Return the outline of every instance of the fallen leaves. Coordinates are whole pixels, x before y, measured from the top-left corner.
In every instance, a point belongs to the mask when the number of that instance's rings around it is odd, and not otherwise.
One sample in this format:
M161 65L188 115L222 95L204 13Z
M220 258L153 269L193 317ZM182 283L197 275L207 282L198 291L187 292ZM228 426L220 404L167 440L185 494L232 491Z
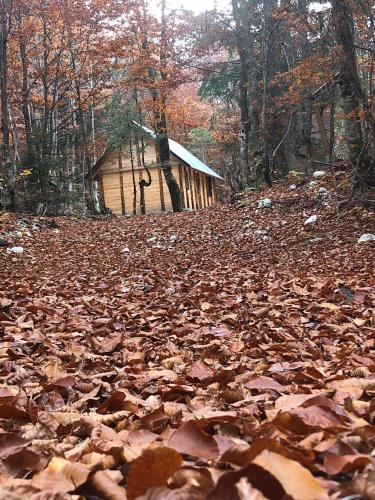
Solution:
M173 448L181 453L204 459L212 459L218 456L219 449L215 439L201 430L198 424L193 421L188 421L190 422L183 423L178 430L173 433L168 443L171 448Z
M300 231L301 217L297 205L286 204L291 195L303 206L306 200L298 188L291 194L280 185L274 188L272 213L249 206L239 211L224 205L197 213L169 214L113 220L78 220L60 218L58 233L46 228L27 240L27 252L17 257L1 252L0 309L0 458L1 498L73 498L180 500L225 499L338 498L352 495L373 496L373 451L375 444L375 420L374 259L370 247L356 245L357 233L375 232L365 210L348 211L341 219L330 207L319 208L319 228L325 239L316 245L306 231ZM146 244L152 233L168 248L172 234L182 235L172 253ZM260 243L246 227L250 219L256 228L267 229L269 240ZM8 226L19 220L14 216L2 222ZM131 248L131 254L124 257L123 247Z
M167 480L180 468L182 461L181 455L171 448L162 447L151 449L146 449L139 458L132 463L128 476L127 496L128 500L133 500L144 493L149 489L158 486L167 486Z

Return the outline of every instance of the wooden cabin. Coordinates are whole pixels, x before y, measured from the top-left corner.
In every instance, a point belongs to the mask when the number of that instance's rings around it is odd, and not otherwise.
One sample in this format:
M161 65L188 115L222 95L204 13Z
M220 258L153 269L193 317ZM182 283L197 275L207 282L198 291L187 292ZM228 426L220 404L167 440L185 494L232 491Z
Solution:
M162 170L158 164L155 143L155 133L142 126L143 131L141 139L136 132L133 137L124 142L119 149L108 149L93 167L93 177L97 184L99 202L102 209L108 209L117 215L128 215L146 213L154 213L172 210L172 205L167 185ZM182 146L169 138L169 144L173 174L180 187L183 207L188 210L193 210L207 207L216 203L216 180L222 180L222 177ZM142 203L140 180L148 181L147 169L151 178L151 185L142 187L144 195Z

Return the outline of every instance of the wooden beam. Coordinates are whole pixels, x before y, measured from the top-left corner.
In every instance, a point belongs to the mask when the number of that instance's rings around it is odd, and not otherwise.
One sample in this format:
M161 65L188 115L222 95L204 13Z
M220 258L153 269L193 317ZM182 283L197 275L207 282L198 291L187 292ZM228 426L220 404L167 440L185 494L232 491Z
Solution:
M202 203L201 186L201 177L199 172L196 172L196 178L197 188L198 200L199 208L202 209L203 207Z
M197 209L199 210L200 207L199 204L198 190L197 175L195 171L193 170L192 170L194 182L194 188L195 204Z
M190 167L188 167L189 182L191 199L191 208L194 210L196 207L196 201L194 195L194 187L193 176L192 171Z
M206 176L205 174L201 174L202 185L203 201L204 207L205 209L208 205L207 190L206 180Z
M160 168L158 168L158 177L159 183L160 199L161 211L165 211L165 201L164 196L163 183L162 172Z
M183 168L180 162L179 164L178 162L179 183L180 191L181 195L182 207L185 208L185 203L184 188L183 177L182 172Z
M185 186L186 202L187 208L190 208L189 191L188 189L189 185L189 181L187 169L184 165L183 169L185 181Z
M124 191L124 187L122 163L122 150L121 145L119 149L118 161L119 169L120 189L121 203L121 207L122 215L126 215L125 196Z

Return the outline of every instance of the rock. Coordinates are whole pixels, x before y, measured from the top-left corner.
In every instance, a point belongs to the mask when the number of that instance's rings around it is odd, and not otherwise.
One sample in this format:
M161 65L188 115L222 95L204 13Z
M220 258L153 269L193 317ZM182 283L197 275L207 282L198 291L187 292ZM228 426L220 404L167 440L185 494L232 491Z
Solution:
M315 181L311 181L309 184L309 188L311 189L317 186L319 184Z
M22 254L24 252L24 248L19 246L14 246L16 247L13 247L9 249L8 248L8 252L18 254Z
M289 186L289 190L296 190L297 188L296 184L292 184Z
M136 283L132 286L137 290L147 292L151 290L152 290L152 286L148 284L142 283Z
M323 187L320 187L318 193L321 195L328 195L329 193L327 189Z
M160 406L160 398L154 395L150 395L145 401L147 407L151 409L154 409Z
M314 215L305 220L304 225L310 225L315 224L318 220L318 216L316 215Z
M169 239L170 239L171 242L178 242L182 239L181 238L179 235L175 234L173 235L171 235Z
M259 237L268 235L266 230L262 230L258 229L254 231L254 236L259 236Z
M313 173L313 177L316 178L321 178L325 176L326 176L326 172L324 171L316 171Z
M247 229L251 229L255 224L255 222L253 221L249 221L247 222L243 225L243 229L245 230Z
M154 236L154 237L149 238L147 241L148 244L152 244L156 242L157 242L157 237Z
M317 237L310 240L311 243L318 243L324 240L322 239L324 238Z
M272 205L272 200L268 198L264 198L260 200L258 204L258 208L270 208Z
M17 230L13 232L13 234L15 238L22 238L23 234L21 231Z
M359 238L358 242L359 244L364 243L375 241L375 234L367 233L368 234L364 234Z
M122 251L122 253L130 253L130 249L127 247L125 247Z

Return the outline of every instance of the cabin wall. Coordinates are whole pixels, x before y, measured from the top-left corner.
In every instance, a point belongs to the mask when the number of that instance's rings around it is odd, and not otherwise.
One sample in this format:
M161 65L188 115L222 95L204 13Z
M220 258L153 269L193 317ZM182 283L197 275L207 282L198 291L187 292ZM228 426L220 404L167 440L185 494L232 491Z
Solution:
M133 143L131 149L129 144L122 146L121 151L109 153L103 161L98 174L105 206L117 215L132 215L134 211L134 183L136 195L135 214L141 214L140 199L140 190L139 183L142 178L148 179L147 172L141 168L140 154ZM215 192L214 179L181 163L178 158L171 156L171 163L173 174L180 187L183 207L187 209L198 209L208 207L215 203ZM155 213L165 211L172 211L172 204L167 185L162 170L157 166L155 146L152 142L146 145L144 154L145 164L149 166L152 181L150 186L144 188L146 213Z

